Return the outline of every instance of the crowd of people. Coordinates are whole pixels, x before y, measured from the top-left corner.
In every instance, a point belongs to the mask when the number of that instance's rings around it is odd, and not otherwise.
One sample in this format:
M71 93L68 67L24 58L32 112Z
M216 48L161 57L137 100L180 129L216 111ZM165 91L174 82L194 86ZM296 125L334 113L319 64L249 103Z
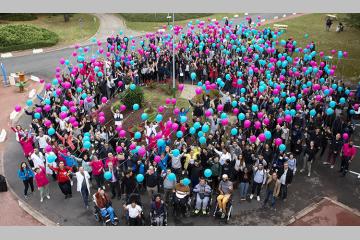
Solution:
M24 153L17 175L24 183L24 197L29 197L29 187L34 191L34 178L40 193L40 201L50 197L48 186L50 177L56 180L65 199L72 198L72 181L77 180L76 189L81 195L87 209L93 194L103 216L110 215L111 222L115 224L115 214L110 201L120 200L124 194L127 200L124 209L128 214L130 225L140 225L138 219L143 209L149 207L157 222L164 220L166 209L172 205L178 214L186 214L188 200L194 195L194 212L206 214L210 200L213 195L221 218L227 217L228 204L234 194L239 194L242 203L247 199L261 201L262 190L264 194L263 204L274 208L278 199L286 200L288 186L295 180L294 176L304 172L311 178L313 162L322 161L345 176L356 154L356 149L351 139L354 131L353 116L359 107L357 99L343 81L335 77L336 66L324 52L317 52L313 41L300 48L294 38L281 39L282 33L267 28L259 29L260 19L254 20L247 18L247 24L236 25L231 21L206 23L202 21L190 22L187 27L173 26L170 33L148 33L141 40L120 35L109 37L104 51L101 41L91 48L76 46L71 59L61 59L53 80L45 83L45 93L38 97L38 103L27 100L25 113L32 118L29 129L19 125L12 127ZM105 119L104 111L118 93L131 91L154 82L165 82L172 72L172 52L175 47L175 70L179 91L183 91L186 84L197 84L196 97L189 99L189 108L174 109L174 115L168 119L161 117L165 106L159 106L156 119L150 122L146 113L142 114L139 122L144 121L144 131L137 133L132 138L122 126L132 112L125 114L125 105L113 110L113 119ZM128 200L130 194L145 192L151 200L148 205ZM341 61L349 53L341 51L330 52ZM139 105L134 104L133 110L137 111Z

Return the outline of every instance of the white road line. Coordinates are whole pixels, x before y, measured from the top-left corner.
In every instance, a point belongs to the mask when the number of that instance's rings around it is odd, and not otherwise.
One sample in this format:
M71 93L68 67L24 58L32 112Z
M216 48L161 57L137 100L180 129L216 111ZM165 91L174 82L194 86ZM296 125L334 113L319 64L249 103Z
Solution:
M291 14L296 15L298 13L293 13Z

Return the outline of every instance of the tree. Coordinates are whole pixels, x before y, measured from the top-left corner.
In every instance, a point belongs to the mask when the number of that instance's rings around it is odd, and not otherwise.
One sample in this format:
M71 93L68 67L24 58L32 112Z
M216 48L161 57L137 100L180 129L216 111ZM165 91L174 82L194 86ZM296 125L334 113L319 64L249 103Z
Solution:
M360 13L348 13L344 19L343 17L343 20L348 26L360 29Z

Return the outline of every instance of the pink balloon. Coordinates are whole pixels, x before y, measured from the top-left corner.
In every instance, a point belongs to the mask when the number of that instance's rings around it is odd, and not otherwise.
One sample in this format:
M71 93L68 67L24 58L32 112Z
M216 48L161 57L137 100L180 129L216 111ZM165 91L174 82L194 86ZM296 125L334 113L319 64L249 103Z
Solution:
M22 106L16 105L15 107L15 111L18 112L20 112L22 108L20 107Z
M292 119L291 115L286 115L285 117L285 121L288 123L289 123L293 120Z
M282 144L282 139L280 138L276 138L275 141L275 145L279 146L280 145Z
M175 108L173 112L176 116L177 115L180 113L180 110L177 108Z
M108 100L106 97L102 97L101 101L104 105Z
M234 108L233 110L233 114L236 115L238 115L239 111L239 109L238 108Z
M171 120L170 120L166 122L166 126L167 128L171 128L173 123L172 122Z
M103 112L99 112L99 114L97 115L101 116L105 116L105 113Z
M161 113L165 110L164 106L159 106L158 108L158 112Z
M296 110L299 110L303 107L299 104L296 105Z
M129 147L130 150L134 150L136 147L136 146L133 142Z
M266 137L265 137L264 133L260 133L262 134L259 134L258 138L260 142L265 142L266 141Z
M258 119L262 119L264 114L262 113L264 112L258 112L257 115Z
M184 84L179 84L178 86L178 90L181 91L185 90L184 89Z
M123 82L121 81L118 82L118 87L121 87L123 84Z
M269 125L270 124L270 120L267 118L266 117L263 121L263 122L265 125Z
M251 135L249 139L250 141L252 143L256 142L256 138L257 140L256 136L252 135L252 137Z
M203 92L202 88L196 88L195 91L196 94L198 95L202 94L202 90Z
M126 131L124 130L120 130L119 135L122 139L123 138L126 136Z
M155 156L154 160L157 164L158 163L161 161L161 157L157 155L158 156Z
M79 125L80 124L76 121L75 120L72 124L73 127L78 127Z
M52 147L49 145L48 145L45 147L45 151L48 153L52 151Z
M63 58L61 58L59 62L60 62L61 66L62 65L65 63L65 59Z
M126 110L126 106L125 105L121 105L120 107L120 111L125 111Z
M170 104L171 103L171 99L169 98L166 99L166 104Z
M171 100L171 104L175 105L177 101L176 98L172 98Z
M105 117L104 116L100 116L99 118L99 122L102 123L106 122L105 121Z
M173 123L172 126L172 130L175 131L178 129L179 125L177 123Z
M346 140L349 138L348 134L346 133L343 134L343 139Z
M226 117L225 119L221 119L221 124L224 125L228 125L229 121Z
M59 115L59 116L62 120L66 118L67 117L67 113L65 112L61 112Z
M261 122L260 121L256 121L254 124L254 126L256 129L260 129L261 127Z
M51 106L49 105L45 105L43 108L45 112L49 112L51 110Z
M217 107L217 111L220 112L222 112L224 107L223 105L219 104Z
M278 118L277 121L277 122L280 126L283 122L283 118Z
M44 124L46 127L50 127L52 123L51 122L50 120L45 120Z
M206 110L205 112L205 116L208 117L209 117L213 114L212 113L210 110Z
M46 81L44 79L40 79L40 83L44 83Z
M249 128L251 125L251 121L249 120L245 120L244 122L244 126L245 128Z
M75 106L71 106L70 108L70 112L73 113L74 113L78 110L77 109Z
M138 154L142 157L146 154L146 151L144 147L140 147L138 150Z

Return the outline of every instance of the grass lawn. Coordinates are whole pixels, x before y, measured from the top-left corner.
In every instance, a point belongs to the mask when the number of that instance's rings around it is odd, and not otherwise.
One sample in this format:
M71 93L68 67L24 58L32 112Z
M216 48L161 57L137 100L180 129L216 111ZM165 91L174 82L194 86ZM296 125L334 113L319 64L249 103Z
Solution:
M97 18L95 23L94 19L95 16L88 14L74 14L70 17L70 21L65 23L64 20L63 15L59 14L54 16L50 14L39 14L38 19L30 21L0 21L0 26L6 24L23 24L34 25L43 28L47 29L58 34L59 38L58 45L67 45L76 43L84 41L88 39L96 33L99 27L100 22ZM80 28L80 19L82 18L81 29Z
M152 32L156 31L164 25L167 25L167 14L164 13L156 15L159 15L163 18L162 22L158 16L155 19L155 14L145 14L146 17L141 17L141 14L123 14L121 13L117 15L124 19L126 24L128 28L138 31ZM184 26L191 20L196 19L203 20L207 20L208 18L220 20L227 16L227 17L232 18L236 14L240 17L244 17L244 14L237 13L219 13L211 14L213 13L206 14L207 16L200 14L182 14L175 14L175 20L177 20L177 16L182 20L175 21L175 25L180 25ZM138 21L136 17L140 17ZM171 18L170 24L172 24L172 20Z
M339 77L352 82L358 81L360 74L360 68L357 66L360 61L360 30L345 28L344 32L339 33L335 32L338 22L334 22L331 28L330 32L325 31L325 22L326 14L310 14L291 19L282 22L280 23L288 25L287 32L282 35L279 39L286 39L293 36L297 42L299 47L304 47L313 40L316 45L316 51L318 52L323 51L327 55L331 55L330 51L333 49L337 50L347 51L349 55L348 58L344 58L337 62L337 53L334 57L334 63L337 64L337 68L336 75ZM307 33L309 36L307 39L303 36ZM345 15L337 14L338 18ZM271 23L270 27L274 26Z
M166 99L168 98L172 98L172 96L159 89L160 88L151 89L148 87L143 87L145 102L146 103L151 102L151 105L155 107L156 108L161 105L166 105ZM176 97L177 101L176 105L179 109L183 107L186 108L189 106L188 100L180 97L180 92L178 91L176 91Z

